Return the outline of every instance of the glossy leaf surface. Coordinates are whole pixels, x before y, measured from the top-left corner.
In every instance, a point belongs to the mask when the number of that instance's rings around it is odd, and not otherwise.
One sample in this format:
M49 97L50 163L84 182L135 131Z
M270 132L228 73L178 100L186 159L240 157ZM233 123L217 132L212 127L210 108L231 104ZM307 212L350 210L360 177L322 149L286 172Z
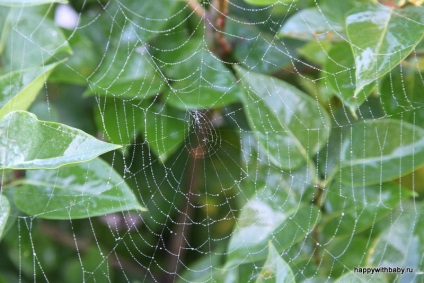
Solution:
M249 197L257 191L265 187L268 187L282 190L289 194L307 202L312 199L315 189L311 187L314 182L314 176L315 172L311 172L306 166L302 166L295 170L288 172L272 164L271 159L261 147L253 133L249 132L241 135L241 148L243 164L245 172L243 183L243 191L245 196Z
M40 170L28 171L26 178L22 181L22 185L16 190L14 198L17 207L26 213L40 218L53 219L64 219L66 220L93 217L116 212L120 212L130 210L137 210L141 211L145 210L138 202L132 191L118 173L107 163L98 158L89 162L73 165L54 170Z
M22 71L17 71L9 73L0 77L0 119L6 114L16 110L27 110L34 101L36 97L45 84L47 79L53 70L59 63L57 63L41 67Z
M414 194L409 190L403 189L398 184L388 183L382 185L350 187L352 186L341 185L336 183L331 185L328 191L326 206L328 213L323 219L322 228L322 233L329 239L336 237L346 237L357 234L370 227L394 210L402 200L410 197Z
M267 248L270 240L277 246L279 251L283 250L300 241L311 231L320 218L320 211L314 206L300 204L295 198L279 188L266 187L261 190L257 196L252 197L242 209L236 225L236 228L231 237L227 252L228 256L226 264L227 267L234 266L243 263L265 259L267 255Z
M284 260L276 249L272 243L270 242L269 247L268 257L255 283L269 282L269 283L273 282L278 283L294 283L295 279L292 271L290 267Z
M345 127L341 134L336 133L332 137L329 147L340 153L332 153L332 157L329 162L329 167L338 168L337 178L340 178L341 182L348 185L365 185L378 184L390 180L398 178L411 172L424 164L424 130L407 122L391 119L383 119L379 120L369 120Z
M56 123L37 120L36 116L30 113L22 111L16 111L6 115L0 122L0 168L5 169L51 169L70 164L88 161L106 152L119 148L120 146L106 143L98 140L80 130Z
M0 240L6 226L7 221L9 217L10 211L10 205L8 200L4 195L0 194Z
M280 36L292 37L301 39L306 40L322 40L326 39L331 40L343 31L342 25L338 22L333 20L325 15L322 10L320 10L317 8L310 8L308 9L304 9L297 13L287 20L283 26L280 31Z
M404 268L412 268L414 272L404 272L404 274L396 273L397 277L400 282L413 282L418 280L422 275L416 273L424 269L424 262L421 260L424 253L424 232L422 228L424 224L423 209L421 204L416 210L410 210L402 212L398 217L393 218L390 226L382 232L381 237L376 240L370 253L368 260L370 265L377 266L384 266ZM412 207L413 203L409 202L404 204Z
M356 69L355 73L356 83L355 96L359 95L363 88L388 72L397 65L411 53L416 45L420 42L424 35L423 22L424 24L424 14L421 7L409 6L399 9L391 8L385 5L371 4L366 5L362 5L350 12L346 19L346 28L353 51Z
M293 169L307 162L308 159L317 153L321 146L325 144L328 138L330 130L330 121L326 111L311 98L304 93L293 86L283 81L267 76L246 71L240 68L237 69L245 91L243 96L244 108L250 126L258 141L269 155L274 164L284 169Z
M327 60L325 65L326 79L329 85L334 92L351 111L351 112L355 112L359 107L368 97L375 86L375 83L371 83L367 85L355 96L356 83L355 74L355 64L354 59L350 45L345 42L341 42L334 45L332 49L329 51Z

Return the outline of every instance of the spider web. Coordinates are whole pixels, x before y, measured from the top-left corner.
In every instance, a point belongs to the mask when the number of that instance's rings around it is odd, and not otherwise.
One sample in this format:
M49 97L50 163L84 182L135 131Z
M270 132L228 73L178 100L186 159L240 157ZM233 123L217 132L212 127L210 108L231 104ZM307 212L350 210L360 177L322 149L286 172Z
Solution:
M31 110L44 120L57 120L96 135L102 139L124 145L123 150L102 156L122 175L148 212L126 211L83 220L53 221L12 213L16 221L3 240L0 248L5 264L12 270L3 276L22 282L52 282L62 277L71 282L254 282L267 279L265 264L271 245L290 267L297 282L331 282L352 271L354 267L381 266L414 268L412 273L394 273L385 279L400 282L423 282L424 278L418 273L424 264L422 240L411 231L420 230L422 216L419 169L407 177L371 185L366 185L368 172L350 171L351 183L344 182L340 172L328 186L319 187L314 180L329 178L336 161L331 159L332 153L344 149L347 136L351 146L364 145L359 157L366 157L369 141L366 135L349 136L363 119L374 123L389 118L422 127L423 99L409 97L411 79L417 93L424 88L424 80L420 72L411 73L410 69L420 65L420 44L405 61L382 78L381 83L356 112L357 118L336 98L330 80L343 84L338 74L354 74L354 67L348 68L342 58L330 53L330 44L349 44L350 40L323 1L283 1L267 6L250 5L243 1L158 1L73 1L73 5L49 4L39 8L14 8L19 11L26 9L40 10L31 32L19 30L19 26L11 26L12 30L33 44L12 51L15 70L23 70L30 53L49 54L55 59L61 59L60 50L70 41L75 54L53 73L42 94ZM331 126L318 128L299 127L298 133L311 140L318 135L318 143L327 143L318 132L331 131L329 146L324 146L312 160L315 165L281 169L264 147L247 118L254 110L244 107L240 98L247 87L242 84L243 76L233 70L241 65L249 74L260 73L284 80L306 93L314 102L324 104L331 120ZM31 38L55 12L55 23L61 26L65 36L62 44L50 50L41 50ZM286 24L290 18L307 7L322 17L327 29L316 32L313 19L304 14L297 23L310 32L297 37L279 35L283 26L295 33ZM378 150L382 152L391 138L391 133L377 134ZM377 274L367 277L353 273L358 282L384 282ZM263 82L266 92L270 93L279 86L276 80ZM324 65L327 60L341 67L337 72L329 71ZM316 203L319 194L325 195L325 202L318 210ZM389 170L380 161L377 173ZM253 102L259 107L266 97L261 97ZM309 154L314 152L312 144L305 149ZM222 10L222 2L227 3L228 13ZM293 116L303 125L302 116ZM264 140L272 144L272 139L265 135ZM292 104L281 96L281 103ZM271 272L269 280L278 279ZM264 126L268 117L261 117Z

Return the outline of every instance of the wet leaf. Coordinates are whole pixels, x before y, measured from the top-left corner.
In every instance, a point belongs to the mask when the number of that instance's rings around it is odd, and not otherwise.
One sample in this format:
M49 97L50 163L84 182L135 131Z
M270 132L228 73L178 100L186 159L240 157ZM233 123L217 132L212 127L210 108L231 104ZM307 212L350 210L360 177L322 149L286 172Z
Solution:
M371 83L365 86L356 96L354 95L356 87L355 70L355 64L354 59L350 45L345 42L341 42L334 45L330 51L329 51L325 66L326 79L334 93L341 99L344 105L348 106L351 112L355 112L359 107L367 98L375 87L376 83Z
M230 240L227 252L228 252L226 267L232 267L244 263L266 259L269 241L272 241L279 251L285 250L294 244L302 240L313 228L320 218L320 212L314 205L301 204L292 196L278 188L265 187L243 207Z
M336 35L343 32L343 26L337 21L335 21L324 14L322 10L314 7L302 10L291 17L285 22L280 31L280 36L292 37L305 40L332 40L340 37Z
M17 110L27 110L34 101L36 97L45 84L47 79L53 70L60 62L46 66L20 71L11 72L0 77L0 119L8 113Z
M307 162L327 141L330 130L330 120L324 109L310 97L290 84L272 77L247 71L238 67L237 71L240 75L241 81L245 91L243 97L245 113L248 119L250 126L258 141L268 154L272 162L276 165L284 169L293 169Z
M407 122L391 119L382 119L378 120L367 120L349 126L345 126L341 133L336 131L332 136L329 146L331 153L328 163L328 168L333 168L333 172L342 183L354 186L358 185L361 186L381 183L398 178L411 172L424 164L424 130Z
M345 237L357 234L370 227L392 212L399 204L402 200L410 197L414 194L409 190L401 188L398 184L386 183L381 185L367 186L360 186L354 187L335 183L329 186L325 207L328 214L323 219L321 226L322 232L329 240L335 237Z
M414 203L404 203L409 206L407 211L400 212L399 217L393 217L389 227L381 233L381 237L376 239L370 252L368 259L369 265L374 266L405 268L412 268L413 272L396 272L396 280L390 281L409 282L413 282L423 275L416 274L416 272L424 270L424 263L422 259L424 252L424 233L422 228L424 224L423 210L421 205L413 209Z
M109 164L98 158L88 162L60 168L55 170L36 170L28 171L25 179L21 182L22 184L15 192L14 199L17 207L26 213L40 218L53 219L64 219L66 220L93 217L116 212L121 212L129 210L135 210L144 211L145 209L139 204L137 199L132 191L121 177Z
M350 12L346 19L346 28L352 48L355 60L356 72L355 70L356 83L355 96L358 96L361 91L368 85L391 70L409 55L424 36L424 30L422 26L424 22L424 14L421 7L412 6L408 6L401 9L392 8L384 5L372 4L362 5Z
M110 144L100 141L78 129L72 128L65 125L52 122L46 122L37 120L36 116L30 113L23 111L16 111L6 115L0 122L0 168L5 169L51 169L71 164L88 161L106 152L119 148L120 146Z

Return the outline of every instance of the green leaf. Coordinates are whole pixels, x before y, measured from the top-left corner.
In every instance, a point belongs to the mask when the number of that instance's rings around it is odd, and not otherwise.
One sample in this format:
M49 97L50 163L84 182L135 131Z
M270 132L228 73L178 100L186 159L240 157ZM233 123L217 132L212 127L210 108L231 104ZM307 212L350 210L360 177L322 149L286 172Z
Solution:
M47 79L53 70L61 62L37 68L20 71L11 72L0 77L0 119L4 117L6 114L16 110L27 110L31 105L40 91L45 85Z
M164 65L166 75L172 84L165 97L167 103L175 107L186 110L189 109L200 109L220 107L238 101L238 95L240 92L235 79L230 70L225 67L219 59L212 54L203 40L199 39L191 39L187 43L164 58L161 59L167 61L159 62Z
M399 68L395 68L392 72L386 75L380 82L380 90L382 106L387 114L394 118L419 125L424 125L424 112L422 108L424 104L424 85L422 79L422 74L415 72L409 72L404 69Z
M109 96L121 98L138 99L144 99L158 94L165 85L160 73L156 71L154 63L149 57L146 46L140 46L133 48L128 48L128 46L121 46L120 48L107 50L100 66L89 80L89 87L85 94L90 95L99 94L105 96Z
M104 256L109 252L104 252L96 246L89 246L88 250L82 252L82 253L78 259L76 257L72 258L74 260L68 262L65 268L66 283L78 283L82 280L87 283L105 282L110 281L111 276L113 279L113 273L114 269L110 268L110 262L109 258Z
M169 20L179 13L175 11L178 1L172 0L139 1L135 0L130 0L128 1L116 1L110 2L99 20L103 24L106 29L107 34L111 34L111 39L114 45L118 41L123 41L131 46L147 42L155 37L168 33L169 31L164 31L165 26ZM112 32L109 31L112 26Z
M87 85L89 81L88 79L98 66L102 56L92 39L86 34L85 29L78 32L72 31L64 31L68 39L69 44L72 46L73 53L65 63L57 67L48 80L51 82L65 83L83 85Z
M282 27L279 34L286 37L292 37L304 40L327 40L340 39L339 35L343 32L343 26L337 21L335 21L325 15L322 10L315 8L310 8L304 9L300 11L288 19Z
M123 145L126 150L133 142L140 131L139 129L139 125L143 120L143 109L138 105L130 101L111 98L106 98L102 100L101 99L99 105L95 109L95 119L97 127L101 131L102 131L107 140L115 144Z
M355 186L357 185L362 186L381 183L398 178L411 172L424 164L424 130L407 122L391 119L383 119L379 120L366 120L350 126L345 126L342 133L335 131L330 139L331 141L329 147L331 152L328 167L334 167L334 172L339 171L337 177L344 184Z
M284 260L271 242L270 241L269 248L268 257L255 283L267 282L284 283L294 283L295 281L294 275L290 267Z
M50 122L39 121L34 114L23 111L16 111L6 115L0 122L0 168L5 169L54 169L65 165L83 162L93 159L99 155L109 151L114 150L121 146L106 143L98 140L80 130L61 124Z
M155 103L144 108L144 121L141 119L140 127L143 133L144 138L148 143L150 148L157 156L163 164L168 158L171 155L178 149L188 134L189 130L188 119L186 113L160 103Z
M234 45L233 53L235 58L249 69L262 73L272 73L285 67L297 58L297 53L295 50L302 42L291 39L277 39L273 33L266 32L252 25L246 25L245 20L243 19L236 19L226 22L226 28L227 40L230 42L236 41Z
M0 193L0 240L6 227L6 224L9 217L10 211L10 205L8 200L5 196L1 194L1 190Z
M272 164L269 156L264 152L252 133L250 132L245 132L241 134L240 142L242 146L241 151L243 159L243 166L245 174L243 178L243 198L250 198L252 194L265 187L277 188L285 191L291 195L295 196L299 199L307 201L313 199L315 192L315 188L313 188L314 180L314 172L305 166L300 167L295 170L288 172Z
M18 208L29 215L35 216L39 218L54 219L63 219L67 220L92 217L117 212L132 210L144 211L145 209L139 204L137 199L132 191L121 177L109 164L98 158L88 162L69 166L54 170L39 170L27 171L26 179L22 180L22 186L16 189L14 197L15 202Z
M244 263L266 259L267 253L267 247L270 240L277 247L278 252L284 250L305 238L306 235L310 233L315 225L320 219L320 211L314 205L301 204L292 196L279 188L265 187L257 195L251 198L247 204L243 207L228 246L228 256L226 264L227 268L235 266Z
M327 60L329 56L328 52L331 50L332 45L330 41L309 41L301 47L297 49L298 53L309 61L315 64L320 65L324 65Z
M315 101L304 93L293 86L283 81L267 76L246 71L240 68L236 68L239 74L245 91L243 96L244 108L250 126L258 141L268 154L274 164L284 169L293 169L307 162L327 141L330 131L330 120L325 110Z
M356 83L354 71L355 69L355 64L354 59L350 45L345 42L341 42L335 44L328 54L328 57L325 66L325 73L328 84L334 92L350 110L353 114L367 98L370 95L376 84L374 82L367 85L355 96Z
M397 276L399 282L413 282L417 275L415 273L424 269L424 262L421 260L424 253L424 235L422 227L424 226L423 208L422 204L410 210L415 204L411 202L406 202L399 209L408 207L408 210L400 211L396 217L392 217L387 229L382 232L380 237L375 240L368 256L368 261L369 265L374 266L397 267L404 268L408 267L413 269L414 273L406 272Z
M70 46L59 27L42 12L38 11L36 7L22 9L18 8L12 9L8 15L6 22L1 35L0 50L2 50L1 46L4 46L2 61L5 71L16 71L31 68L38 66L44 66L50 62L55 62L65 58L72 53Z
M323 219L323 222L320 226L323 234L329 239L336 237L343 237L355 235L370 227L394 210L403 199L411 197L414 194L409 190L401 188L398 184L389 183L385 183L381 185L352 187L335 183L331 185L328 189L325 208L328 213Z
M328 274L332 277L338 277L345 273L350 271L359 266L365 266L366 256L365 258L365 253L369 248L370 243L369 238L358 235L354 236L352 235L348 238L333 237L329 239L323 240L320 243L321 245L318 251L320 253L320 260L318 269L321 274Z
M363 274L356 272L351 271L336 280L335 283L361 283L365 282L376 283L384 283L388 282L384 275L385 274L380 273L372 274Z
M385 5L369 4L367 5L362 5L350 12L346 19L346 28L350 43L351 43L355 60L356 71L355 75L356 81L355 97L359 96L364 87L373 82L391 70L410 54L416 45L420 42L424 35L424 30L422 27L424 20L424 14L421 7L409 6L399 9L391 8Z
M6 6L14 6L18 7L29 6L39 5L57 3L66 3L69 1L65 0L0 0L0 7L1 5Z

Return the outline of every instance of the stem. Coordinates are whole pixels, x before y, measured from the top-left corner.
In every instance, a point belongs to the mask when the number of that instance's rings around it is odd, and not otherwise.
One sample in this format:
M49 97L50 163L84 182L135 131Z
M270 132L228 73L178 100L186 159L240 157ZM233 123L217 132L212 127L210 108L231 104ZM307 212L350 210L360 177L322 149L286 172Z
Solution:
M219 0L218 5L219 14L218 15L215 23L216 27L216 41L218 49L219 52L218 52L221 57L225 57L231 53L232 49L231 45L230 45L225 36L226 16L227 18L228 12L228 4L230 0Z
M311 175L315 176L313 180L313 183L316 190L316 194L312 202L316 206L322 211L326 196L325 189L331 182L335 173L329 175L324 181L319 177L319 173L316 167L312 161L308 159L308 165L311 171L316 173ZM321 260L318 225L316 225L311 233L312 238L314 246L313 251L313 258L316 265L319 265Z
M11 174L6 174L6 179L3 183L3 179L5 175L5 173L3 173L3 177L0 177L0 190L3 190L9 188L9 187L13 187L21 185L24 181L25 175L25 171L23 170L13 170Z
M206 13L204 9L197 1L188 0L186 1L189 8L197 15L201 18L205 17L206 15Z
M324 184L325 183L320 180L315 181L316 194L313 200L313 204L316 205L321 211L325 200L324 188L325 190ZM312 237L314 245L313 255L314 261L318 266L319 264L321 259L320 255L319 242L319 236L318 225L316 225L313 230L312 233Z
M205 132L201 123L196 131L196 136L198 136L198 141L196 146L189 151L189 170L186 176L186 183L188 186L188 191L186 195L185 201L182 207L185 207L183 212L178 215L175 225L175 236L171 238L172 240L167 261L168 270L174 269L174 273L169 275L166 282L174 282L176 274L178 274L180 267L179 263L184 259L187 243L189 239L190 232L192 225L186 221L191 221L194 216L193 203L195 202L194 198L197 194L199 187L199 181L198 177L200 174L199 170L201 166L202 159L207 151L206 145L202 141L205 137Z

